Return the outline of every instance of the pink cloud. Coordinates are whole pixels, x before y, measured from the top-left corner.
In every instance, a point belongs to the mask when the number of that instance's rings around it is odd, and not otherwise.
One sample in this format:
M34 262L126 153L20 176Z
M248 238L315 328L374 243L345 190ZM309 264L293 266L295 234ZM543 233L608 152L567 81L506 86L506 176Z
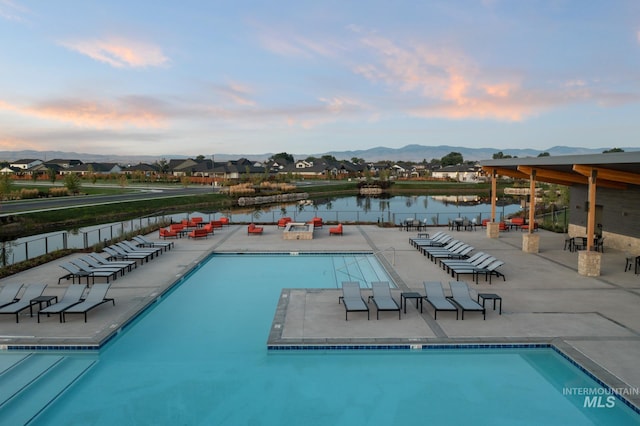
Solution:
M87 56L97 61L105 63L117 68L135 68L154 67L166 65L169 61L160 48L154 45L147 43L119 38L114 39L94 40L83 40L64 42L61 43L64 47Z
M70 123L80 127L88 127L101 129L112 128L121 128L130 126L141 128L158 128L164 126L166 120L163 114L147 108L134 100L126 100L115 103L103 103L95 101L75 99L59 99L24 107L0 101L0 108L20 114L41 119Z
M402 47L383 37L369 35L362 38L361 43L375 53L374 59L371 63L354 66L353 71L375 83L382 82L390 88L403 93L418 93L424 106L412 107L406 111L410 114L419 116L458 119L469 118L517 121L539 112L542 106L539 101L528 105L518 100L532 95L524 93L514 76L501 79L491 75L483 75L467 56L452 49L439 51L420 44L415 44L409 47Z

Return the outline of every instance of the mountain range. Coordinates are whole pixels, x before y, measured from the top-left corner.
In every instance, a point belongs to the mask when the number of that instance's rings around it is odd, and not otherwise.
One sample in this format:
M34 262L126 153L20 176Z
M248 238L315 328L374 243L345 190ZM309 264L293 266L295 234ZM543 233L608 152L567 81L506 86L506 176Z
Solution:
M471 148L445 145L435 146L429 146L413 144L400 148L378 147L363 150L333 151L321 153L305 154L290 153L296 160L311 157L320 157L324 155L331 155L340 160L350 160L355 157L363 159L368 162L387 160L394 161L410 161L419 162L425 159L429 161L434 158L439 159L452 152L459 152L466 161L478 161L492 159L493 155L498 152L515 157L537 157L540 153L545 152L552 156L590 154L597 154L611 148L601 148L593 149L577 147L557 146L545 150L521 149ZM40 159L44 161L55 159L78 159L84 162L112 162L124 164L153 163L162 159L186 159L190 156L169 154L156 156L148 155L91 154L72 152L23 150L21 151L0 151L0 161L14 161L22 159ZM275 153L264 153L262 154L214 154L214 160L219 161L236 160L240 158L245 158L255 161L264 161ZM639 151L640 147L622 147L624 151ZM196 158L199 154L195 153L191 158Z

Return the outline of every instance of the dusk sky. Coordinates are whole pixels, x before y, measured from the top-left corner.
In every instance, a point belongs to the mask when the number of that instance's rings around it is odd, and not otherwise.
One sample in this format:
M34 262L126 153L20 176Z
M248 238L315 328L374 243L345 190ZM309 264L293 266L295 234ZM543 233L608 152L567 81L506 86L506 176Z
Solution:
M640 147L640 0L605 0L331 1L242 1L0 0L0 150L56 150L91 154L168 155L255 154L271 152L306 153L365 149L381 146L397 148L410 144L463 146L473 148L530 148L542 150L559 145L595 148Z

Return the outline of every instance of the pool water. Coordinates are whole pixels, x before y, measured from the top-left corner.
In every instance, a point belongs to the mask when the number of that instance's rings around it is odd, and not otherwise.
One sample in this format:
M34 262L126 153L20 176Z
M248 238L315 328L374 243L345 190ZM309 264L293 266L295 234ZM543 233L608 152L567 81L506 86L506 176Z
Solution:
M337 288L342 280L389 280L373 256L315 256L293 255L271 256L236 256L214 255L103 350L93 368L35 420L34 424L97 425L241 425L351 425L464 424L634 424L639 418L619 400L612 409L584 408L582 397L562 395L563 387L597 387L596 383L551 349L535 349L399 351L386 350L320 351L266 351L266 340L282 288Z

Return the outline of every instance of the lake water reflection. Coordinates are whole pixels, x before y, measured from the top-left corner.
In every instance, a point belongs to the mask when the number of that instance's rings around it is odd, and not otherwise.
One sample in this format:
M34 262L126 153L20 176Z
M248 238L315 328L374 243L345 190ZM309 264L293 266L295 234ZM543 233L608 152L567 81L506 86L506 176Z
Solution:
M491 206L475 195L459 195L445 196L408 195L380 198L348 196L309 200L293 203L237 208L222 212L189 212L160 217L146 217L123 222L105 224L73 230L31 236L4 243L5 261L9 264L32 258L63 248L86 249L98 243L162 220L172 219L175 223L188 216L202 216L206 222L224 216L229 217L232 223L245 223L249 222L274 223L281 217L290 216L295 222L306 222L317 216L322 217L325 222L345 222L392 223L398 225L409 219L426 220L429 225L446 225L448 221L458 217L476 218L479 224L483 218L490 218ZM521 210L519 204L508 204L497 208L496 220Z
M475 218L479 220L490 217L491 211L491 205L485 202L477 195L454 195L446 196L408 195L385 198L359 197L351 196L329 198L317 200L309 200L275 206L256 206L239 210L233 210L230 214L232 221L241 222L257 221L262 222L275 222L279 217L290 216L296 221L306 221L315 216L321 216L325 221L346 222L368 222L372 223L383 222L399 224L410 218L424 220L433 225L442 225L447 224L449 220L458 217ZM497 208L495 219L499 220L504 216L517 212L521 209L519 204L508 204Z

